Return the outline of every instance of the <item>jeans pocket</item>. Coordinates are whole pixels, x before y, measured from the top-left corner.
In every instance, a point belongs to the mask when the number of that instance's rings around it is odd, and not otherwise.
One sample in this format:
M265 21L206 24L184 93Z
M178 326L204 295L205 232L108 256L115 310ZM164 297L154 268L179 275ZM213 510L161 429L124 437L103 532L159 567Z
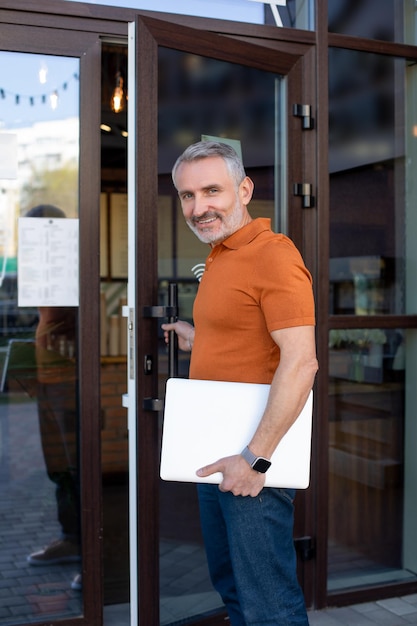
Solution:
M288 501L292 504L294 503L295 495L296 491L293 489L277 488L277 491L280 496L284 499Z

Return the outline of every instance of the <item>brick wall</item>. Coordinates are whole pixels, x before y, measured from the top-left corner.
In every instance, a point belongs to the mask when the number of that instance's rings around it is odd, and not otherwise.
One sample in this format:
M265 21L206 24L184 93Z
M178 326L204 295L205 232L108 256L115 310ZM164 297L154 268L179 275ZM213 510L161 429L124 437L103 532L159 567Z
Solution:
M102 448L102 469L103 475L110 474L124 473L128 471L128 440L127 417L127 409L122 406L122 396L127 390L127 365L125 359L108 357L103 359L101 367L101 400L102 434L101 438Z

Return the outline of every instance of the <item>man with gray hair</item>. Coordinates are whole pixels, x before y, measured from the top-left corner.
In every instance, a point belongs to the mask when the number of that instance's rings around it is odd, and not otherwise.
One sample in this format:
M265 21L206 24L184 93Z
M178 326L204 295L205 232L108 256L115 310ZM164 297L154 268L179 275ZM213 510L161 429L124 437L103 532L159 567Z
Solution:
M198 489L202 528L212 582L226 605L232 626L306 626L308 622L303 596L297 580L293 530L293 511L294 489L264 488L265 477L274 451L303 408L313 384L317 368L315 345L315 318L311 276L293 242L285 235L272 232L269 218L252 219L247 207L252 197L254 186L234 149L224 143L200 142L187 148L174 165L173 179L187 224L200 240L210 245L210 251L193 308L194 326L183 321L162 325L167 341L171 330L176 332L180 349L191 351L190 377L197 379L260 383L271 384L267 406L255 433L240 454L220 459L197 471L197 476L206 477L219 471L222 475L221 485L199 484Z

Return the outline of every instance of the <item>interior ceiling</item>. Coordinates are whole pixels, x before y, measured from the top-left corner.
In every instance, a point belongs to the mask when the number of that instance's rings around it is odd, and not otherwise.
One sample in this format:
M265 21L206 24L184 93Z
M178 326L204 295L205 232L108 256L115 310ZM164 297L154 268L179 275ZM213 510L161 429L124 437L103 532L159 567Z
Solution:
M127 103L125 99L123 109L117 113L112 110L111 105L112 96L117 83L119 72L123 82L124 97L128 94L127 75L127 46L112 44L103 44L102 51L102 90L101 121L102 125L109 127L109 131L101 130L101 165L103 169L118 169L125 170L127 166L127 137L123 135L127 129Z
M246 167L269 167L276 159L274 135L271 131L276 123L277 107L277 86L281 79L279 75L244 65L223 61L160 46L158 56L158 170L160 174L169 173L176 158L186 146L200 139L202 134L240 140L244 150ZM120 112L115 113L111 106L112 97L118 82L122 81L125 99L128 93L127 74L127 45L105 43L102 52L102 101L101 112L102 134L102 169L125 172L127 165L127 100Z

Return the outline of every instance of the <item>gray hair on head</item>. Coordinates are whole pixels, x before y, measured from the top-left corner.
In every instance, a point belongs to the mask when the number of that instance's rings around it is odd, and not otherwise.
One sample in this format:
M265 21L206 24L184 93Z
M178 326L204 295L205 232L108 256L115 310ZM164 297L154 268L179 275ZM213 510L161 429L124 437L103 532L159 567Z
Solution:
M234 149L229 145L221 142L205 141L201 141L191 145L179 156L174 165L172 171L172 179L176 189L176 174L179 166L183 163L189 163L194 161L212 157L219 157L224 160L231 175L235 182L237 189L246 176L244 167L240 158Z

